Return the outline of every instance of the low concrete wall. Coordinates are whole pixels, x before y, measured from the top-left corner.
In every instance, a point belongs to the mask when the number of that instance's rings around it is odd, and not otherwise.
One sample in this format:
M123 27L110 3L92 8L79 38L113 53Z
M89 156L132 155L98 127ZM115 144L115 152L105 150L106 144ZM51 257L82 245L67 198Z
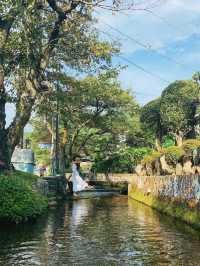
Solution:
M48 185L47 189L49 193L55 193L61 195L59 196L64 196L66 193L67 180L66 180L65 176L46 176L48 177L43 177L42 180L46 182L45 183L49 184Z
M196 227L200 228L200 176L196 175L189 176L163 176L159 177L153 176L133 176L130 185L129 183L128 195L132 198L148 205L156 209L172 216L180 219L187 223Z
M133 179L134 175L132 174L126 174L114 173L110 173L107 175L102 173L98 173L94 178L93 180L98 181L105 181L114 183L123 182L131 183Z

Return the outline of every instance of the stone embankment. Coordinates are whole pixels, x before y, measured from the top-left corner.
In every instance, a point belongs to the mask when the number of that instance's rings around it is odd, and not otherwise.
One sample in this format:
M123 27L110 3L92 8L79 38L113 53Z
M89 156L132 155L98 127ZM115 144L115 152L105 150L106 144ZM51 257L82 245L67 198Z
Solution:
M115 173L110 173L106 175L107 174L100 173L98 174L96 174L96 176L94 178L95 181L100 181L116 183L121 182L125 182L130 183L133 179L133 174Z
M138 176L132 175L132 179L129 185L128 191L128 195L132 198L143 203L152 207L162 212L172 216L178 218L187 223L195 227L200 229L200 175L169 176Z

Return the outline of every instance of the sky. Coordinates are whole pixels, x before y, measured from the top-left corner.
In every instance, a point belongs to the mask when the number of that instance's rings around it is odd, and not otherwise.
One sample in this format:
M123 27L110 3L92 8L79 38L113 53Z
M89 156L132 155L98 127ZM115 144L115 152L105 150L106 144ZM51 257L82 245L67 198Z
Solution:
M100 34L102 39L110 40L120 42L121 46L121 52L120 57L114 57L113 63L127 66L121 73L119 78L123 88L131 89L139 103L143 105L149 101L159 96L164 88L170 83L176 80L183 79L190 79L195 72L200 70L200 0L135 0L136 3L144 3L136 5L137 9L149 8L148 12L143 10L132 10L113 13L107 10L96 9L95 16L99 21L96 27L100 30ZM15 112L9 104L6 109L7 117L7 123L9 124ZM152 1L157 3L151 6Z
M138 101L142 105L155 98L161 94L162 90L166 88L168 84L176 80L183 79L190 79L195 71L200 71L200 1L196 0L159 0L146 11L132 10L112 13L107 10L102 10L98 9L96 15L99 21L97 27L101 33L101 38L108 40L114 40L120 42L121 48L121 52L120 57L115 57L113 61L116 64L126 65L127 67L120 75L120 79L121 83L124 88L132 89ZM138 1L135 1L144 3L135 7L140 9L147 8L150 1ZM145 72L152 72L150 74ZM144 69L143 72L140 68Z

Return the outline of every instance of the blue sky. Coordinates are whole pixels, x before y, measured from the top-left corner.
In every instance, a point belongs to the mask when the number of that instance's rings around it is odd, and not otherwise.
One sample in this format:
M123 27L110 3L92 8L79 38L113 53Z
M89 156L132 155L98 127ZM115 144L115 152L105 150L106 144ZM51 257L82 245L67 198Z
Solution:
M125 11L113 14L111 12L99 10L97 16L99 20L98 29L109 34L109 36L102 33L102 38L109 40L111 38L121 43L121 55L137 64L145 69L154 73L167 81L163 81L158 78L147 74L121 59L117 57L114 60L115 63L124 64L128 66L120 75L120 80L123 87L131 88L140 104L144 104L160 95L162 91L169 83L179 79L189 79L195 71L200 70L200 1L194 0L164 0L158 1L157 5L150 9L151 13L143 11ZM142 9L148 7L149 1L142 1L144 4L137 6ZM141 45L129 39L132 38L143 44ZM142 45L143 45L152 49L145 49ZM121 35L118 30L125 35ZM112 28L118 29L116 31ZM129 37L123 36L128 35ZM169 57L169 59L164 58Z
M117 57L112 61L116 64L127 65L127 67L120 75L120 80L123 87L132 90L140 104L144 104L160 95L162 91L169 83L179 79L189 79L195 71L200 71L200 0L154 0L158 4L150 9L151 13L143 11L132 11L115 12L115 15L108 11L97 9L98 14L94 15L100 20L96 27L102 32L106 32L109 36L101 33L101 37L107 40L113 39L121 43L121 55L139 65L145 69L154 73L167 81L167 83L153 76L147 74ZM151 50L147 49L110 28L107 24L113 27L146 46L151 48ZM140 9L147 8L149 3L154 1L152 0L137 0L136 3L143 3L135 6ZM10 122L14 114L14 109L7 105L7 121ZM166 60L165 56L172 59Z

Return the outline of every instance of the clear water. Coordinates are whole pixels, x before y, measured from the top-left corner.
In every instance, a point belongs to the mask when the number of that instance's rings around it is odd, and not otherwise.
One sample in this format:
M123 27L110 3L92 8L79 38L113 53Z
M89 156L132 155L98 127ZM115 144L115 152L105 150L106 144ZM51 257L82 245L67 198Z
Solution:
M200 265L200 246L199 233L184 225L159 214L148 207L122 196L109 198L87 199L67 202L52 210L46 215L33 224L23 225L15 227L0 227L0 264L5 266L10 265L81 265L87 266L138 265L149 265L153 266L160 265Z

